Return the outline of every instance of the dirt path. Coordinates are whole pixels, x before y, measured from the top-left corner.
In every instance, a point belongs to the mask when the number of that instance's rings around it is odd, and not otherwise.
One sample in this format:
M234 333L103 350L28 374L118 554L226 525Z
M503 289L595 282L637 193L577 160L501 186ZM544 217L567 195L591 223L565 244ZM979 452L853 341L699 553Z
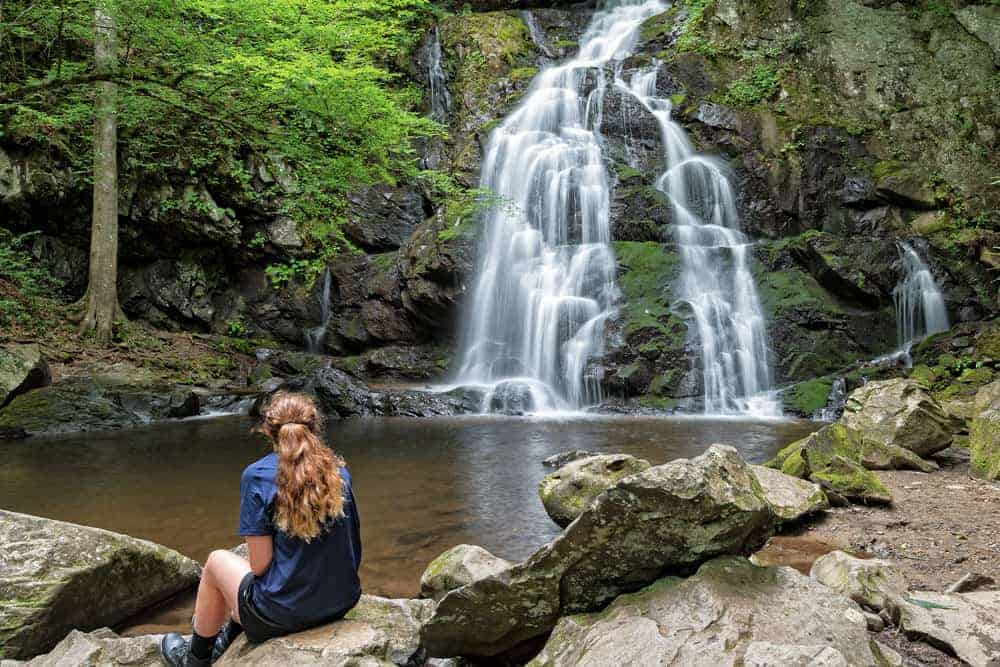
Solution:
M1000 589L1000 485L970 477L967 452L960 450L948 450L936 459L942 468L930 474L910 471L880 471L876 473L892 492L895 501L891 507L854 505L830 510L813 522L797 527L772 540L765 551L767 560L789 565L807 573L816 558L834 548L888 560L899 565L913 590L942 591L969 572L989 576L997 581L984 589ZM935 667L965 664L923 643L909 641L894 629L890 628L876 636L878 640L894 648L904 656L906 665Z

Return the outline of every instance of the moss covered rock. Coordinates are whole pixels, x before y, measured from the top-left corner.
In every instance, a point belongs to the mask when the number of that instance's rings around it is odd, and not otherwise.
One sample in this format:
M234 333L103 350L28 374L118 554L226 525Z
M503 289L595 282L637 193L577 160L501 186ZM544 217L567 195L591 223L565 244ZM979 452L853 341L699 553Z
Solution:
M907 468L928 471L936 467L906 450L867 440L858 432L846 427L840 423L834 423L782 449L770 466L779 469L787 475L809 479L849 499L865 502L891 502L891 493L870 469Z
M751 470L732 447L714 445L701 456L656 466L625 478L599 496L562 534L523 562L495 576L453 591L442 598L421 635L430 655L444 657L456 655L486 656L500 654L531 638L547 634L563 615L598 609L619 594L655 580L665 573L686 571L717 555L750 553L762 544L773 530L775 519Z
M44 386L51 382L51 376L47 365L41 354L37 344L19 345L15 343L0 347L0 406L7 404L16 396L32 389Z
M870 645L864 616L854 603L788 567L759 567L742 558L722 557L703 564L694 576L684 579L667 577L633 594L623 595L600 613L569 616L559 622L541 653L529 664L533 667L603 667L607 665L874 665L878 663Z
M992 480L1000 480L1000 408L992 408L982 412L971 421L969 446L970 452L970 465L974 474Z
M945 412L934 398L913 380L900 378L886 381L870 382L853 391L849 396L842 419L844 426L863 432L864 438L886 445L893 445L909 450L922 457L927 456L947 448L956 432L962 427L961 422Z
M576 460L568 463L555 472L543 478L539 485L539 494L547 513L558 525L565 527L580 515L601 493L617 484L621 479L650 467L650 462L623 454L600 454Z
M816 560L810 572L812 578L837 592L850 598L859 604L875 611L894 607L905 594L908 588L906 580L897 566L885 560L856 558L842 551L833 551Z
M99 529L0 510L0 551L3 567L0 571L0 658L27 658L48 651L72 629L90 630L119 623L137 612L196 584L201 569L194 561L160 545Z
M433 560L427 567L421 577L420 584L422 597L438 600L450 591L497 574L512 566L510 562L495 556L485 549L476 545L460 544L446 551Z

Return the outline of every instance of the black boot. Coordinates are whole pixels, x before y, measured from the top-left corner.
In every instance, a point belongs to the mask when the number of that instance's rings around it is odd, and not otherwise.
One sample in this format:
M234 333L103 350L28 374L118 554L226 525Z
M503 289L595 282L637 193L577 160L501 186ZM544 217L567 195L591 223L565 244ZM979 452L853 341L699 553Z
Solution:
M160 646L161 654L166 663L171 667L209 667L211 663L211 658L200 659L191 654L190 649L190 642L177 633L167 633L161 641Z
M214 663L220 659L232 643L243 631L243 627L231 619L221 628L216 638L212 653L211 661Z

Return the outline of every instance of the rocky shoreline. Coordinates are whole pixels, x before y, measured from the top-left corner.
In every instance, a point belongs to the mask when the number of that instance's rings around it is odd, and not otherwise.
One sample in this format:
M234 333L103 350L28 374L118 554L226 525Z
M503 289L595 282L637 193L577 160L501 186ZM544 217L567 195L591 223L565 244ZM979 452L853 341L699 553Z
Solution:
M908 380L874 382L852 394L845 418L788 447L768 467L747 465L733 448L715 444L700 456L655 466L631 457L570 452L552 461L559 468L539 482L540 500L564 532L521 563L509 563L474 545L458 545L429 564L421 581L422 600L395 600L366 596L346 620L255 646L238 641L224 657L223 664L438 665L510 664L553 665L678 664L970 665L988 667L1000 660L1000 591L990 575L1000 563L1000 490L995 481L967 477L981 468L967 463L963 422L948 417L934 399ZM5 628L3 665L91 665L156 665L155 636L122 638L98 626L118 623L131 613L191 584L198 566L165 548L104 531L0 512L0 539L22 589L0 580L0 627ZM770 542L798 535L829 545L798 569L768 562ZM110 587L106 617L73 617L65 611L92 597L82 581ZM1000 381L981 388L972 420L993 419L1000 408ZM56 547L37 555L26 525L35 526ZM164 586L154 591L148 584L152 571L164 572ZM96 560L80 563L78 553L96 554Z

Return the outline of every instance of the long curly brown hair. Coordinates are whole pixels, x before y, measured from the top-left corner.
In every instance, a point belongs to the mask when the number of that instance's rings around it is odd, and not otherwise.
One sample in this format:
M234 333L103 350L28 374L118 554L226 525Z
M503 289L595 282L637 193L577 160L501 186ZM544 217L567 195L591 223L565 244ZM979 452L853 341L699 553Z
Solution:
M321 439L324 420L313 399L307 395L278 391L262 410L263 422L260 430L271 439L279 457L276 479L276 495L274 503L274 523L282 532L308 542L320 534L328 522L344 515L344 484L339 469L345 462L327 447Z

